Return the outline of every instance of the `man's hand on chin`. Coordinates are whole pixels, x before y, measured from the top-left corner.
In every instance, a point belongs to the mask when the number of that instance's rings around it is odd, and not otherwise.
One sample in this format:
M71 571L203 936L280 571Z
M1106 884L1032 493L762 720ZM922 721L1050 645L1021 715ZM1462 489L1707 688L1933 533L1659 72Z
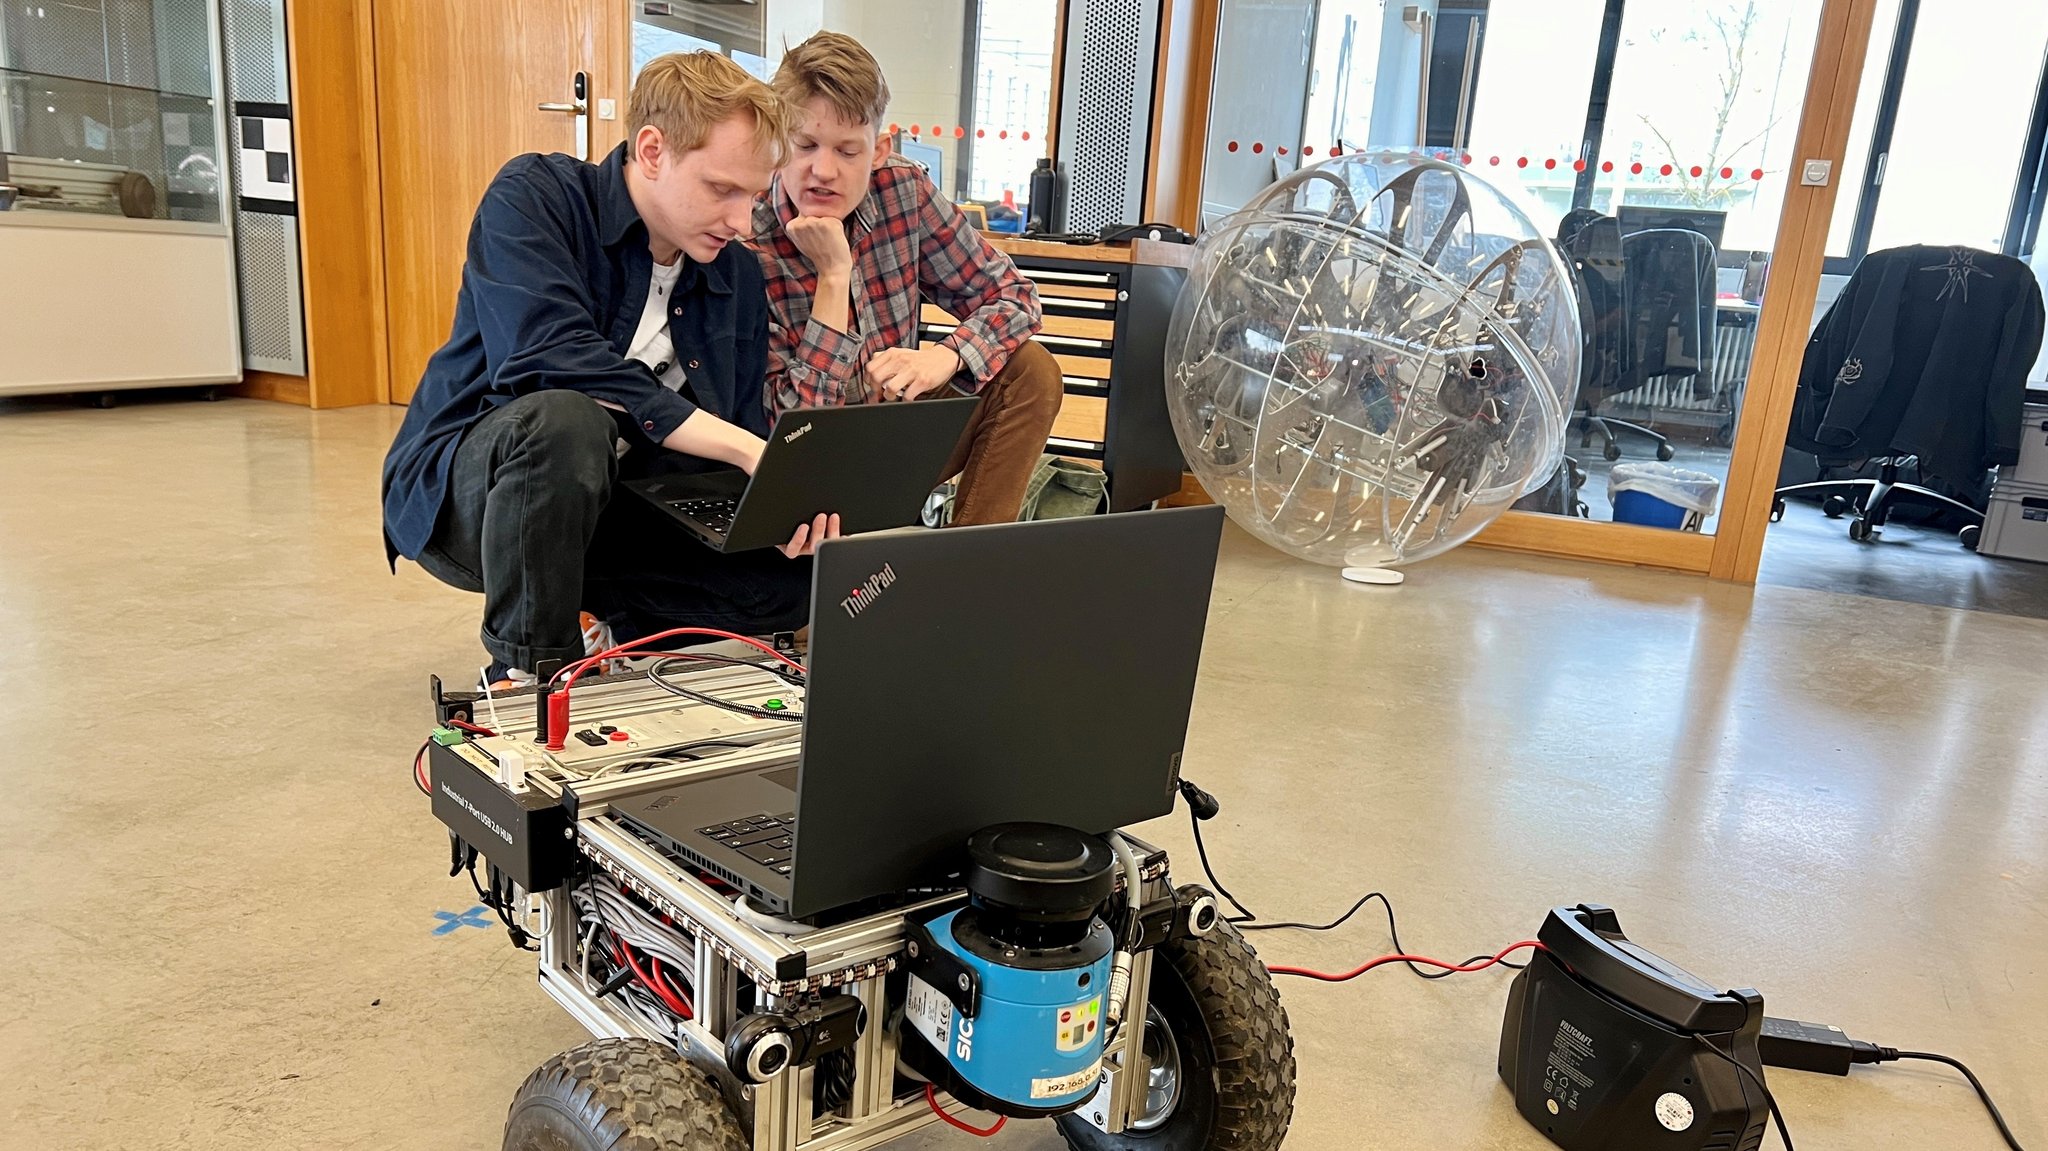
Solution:
M870 359L866 370L873 401L886 402L914 400L945 384L964 369L960 357L951 349L937 345L919 350L891 348L877 353Z

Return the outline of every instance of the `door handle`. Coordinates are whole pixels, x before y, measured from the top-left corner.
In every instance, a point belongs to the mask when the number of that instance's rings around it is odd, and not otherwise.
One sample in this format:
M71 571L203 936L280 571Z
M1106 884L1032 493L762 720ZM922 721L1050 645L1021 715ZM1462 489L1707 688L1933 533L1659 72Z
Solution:
M1468 34L1452 146L1461 150L1469 147L1470 113L1474 95L1474 75L1479 44L1481 26L1479 16L1470 16L1468 20Z
M575 157L581 160L589 160L590 140L588 105L588 72L578 71L573 76L573 102L542 102L537 105L537 111L574 115L576 119L576 136Z
M1427 145L1429 92L1433 47L1433 31L1434 21L1430 12L1424 11L1419 13L1420 54L1418 82L1417 133L1414 147L1419 151Z

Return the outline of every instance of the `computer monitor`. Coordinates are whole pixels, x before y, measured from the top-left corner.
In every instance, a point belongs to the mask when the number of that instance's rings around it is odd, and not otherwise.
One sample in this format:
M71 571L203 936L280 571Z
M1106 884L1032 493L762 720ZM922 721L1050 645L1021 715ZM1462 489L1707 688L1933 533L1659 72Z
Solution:
M1673 229L1693 231L1705 236L1719 252L1722 248L1727 213L1722 210L1677 206L1623 204L1616 213L1623 235L1658 229Z
M894 148L907 158L923 167L935 186L944 192L946 188L944 181L944 151L936 145L899 134Z

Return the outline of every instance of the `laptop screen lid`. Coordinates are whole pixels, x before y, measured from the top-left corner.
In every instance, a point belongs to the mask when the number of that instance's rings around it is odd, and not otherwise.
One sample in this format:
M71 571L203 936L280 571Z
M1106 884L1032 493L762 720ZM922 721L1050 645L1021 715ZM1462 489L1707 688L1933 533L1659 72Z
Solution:
M785 411L778 419L737 509L725 546L730 552L785 542L796 526L823 512L840 513L846 534L897 527L915 522L924 500L942 479L945 466L979 402L977 397L955 397L906 403L872 404Z
M973 830L1010 820L1046 820L1096 834L1165 814L1172 808L1192 702L1224 515L1211 506L1012 524L879 534L827 542L817 554L790 913L801 916L917 886L943 884Z

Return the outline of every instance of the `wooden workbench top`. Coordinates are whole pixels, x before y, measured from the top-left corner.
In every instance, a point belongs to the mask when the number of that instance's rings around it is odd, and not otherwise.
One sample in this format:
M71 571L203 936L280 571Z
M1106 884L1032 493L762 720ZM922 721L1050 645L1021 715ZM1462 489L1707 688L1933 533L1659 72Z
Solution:
M1194 246L1143 239L1114 244L1071 244L1012 237L988 232L985 236L994 247L1010 255L1054 259L1118 263L1168 267L1189 267L1192 261Z

